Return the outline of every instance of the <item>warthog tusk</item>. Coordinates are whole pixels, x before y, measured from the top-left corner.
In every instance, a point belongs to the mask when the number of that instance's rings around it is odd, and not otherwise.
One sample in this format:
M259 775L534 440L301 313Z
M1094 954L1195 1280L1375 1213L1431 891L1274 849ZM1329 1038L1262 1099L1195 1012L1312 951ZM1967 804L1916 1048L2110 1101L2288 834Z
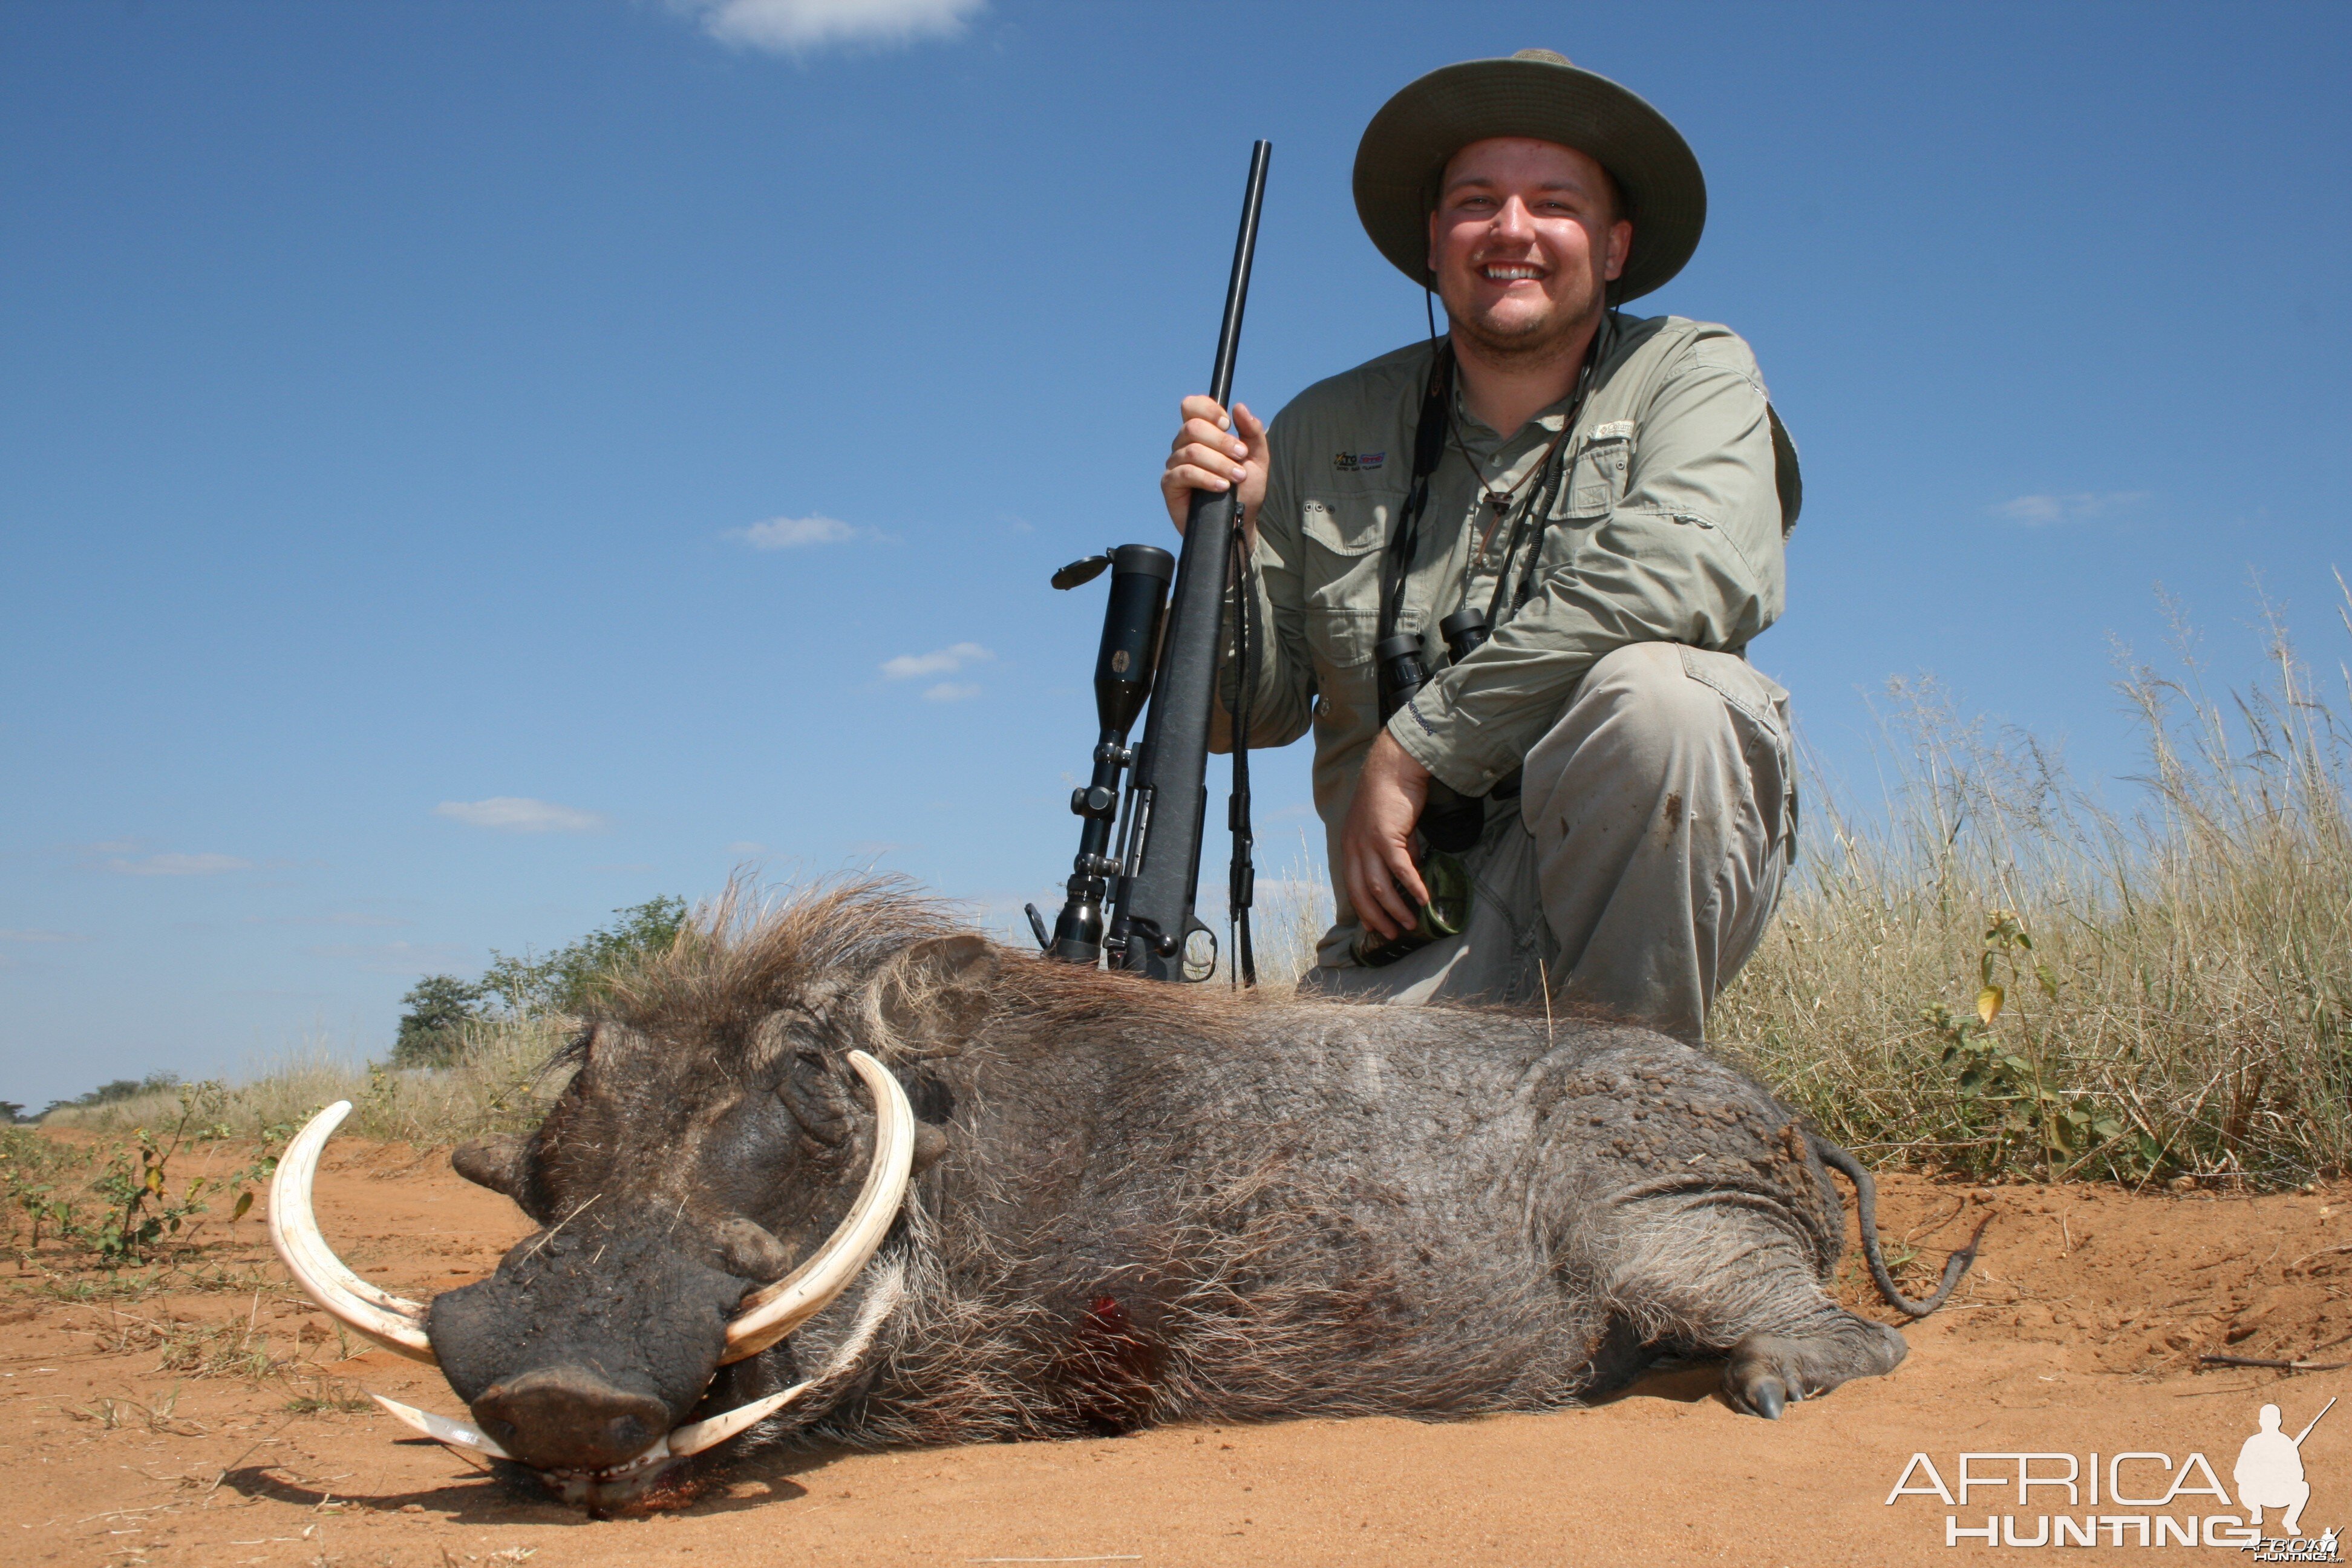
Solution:
M281 1210L281 1183L299 1157L299 1184L286 1194L283 1205L290 1234L322 1273L361 1300L421 1323L425 1314L425 1307L373 1286L341 1263L319 1231L310 1201L310 1187L326 1142L352 1109L350 1101L339 1101L322 1110L289 1147L272 1185L272 1221Z
M369 1396L398 1420L425 1436L447 1446L475 1451L492 1458L508 1459L513 1458L473 1425L434 1414L371 1392Z
M272 1243L295 1281L331 1315L362 1336L395 1352L431 1364L438 1363L421 1323L425 1310L418 1304L388 1293L362 1279L342 1264L320 1233L311 1201L311 1188L319 1159L328 1139L352 1110L350 1101L337 1101L319 1112L289 1143L272 1179L268 1219Z
M748 1297L740 1312L728 1324L722 1363L743 1360L783 1339L840 1295L867 1263L895 1220L908 1182L915 1144L915 1119L907 1097L894 1075L866 1052L851 1051L847 1059L866 1082L876 1106L876 1146L865 1182L846 1217L821 1247L792 1273Z
M814 1384L804 1383L707 1419L677 1427L620 1468L633 1471L667 1459L688 1458L719 1445L761 1421L802 1394ZM371 1391L369 1396L396 1419L431 1440L499 1459L514 1458L473 1424L430 1413Z
M803 1382L778 1394L772 1394L709 1418L677 1427L668 1434L666 1440L670 1455L682 1458L704 1451L748 1429L803 1394L814 1383Z

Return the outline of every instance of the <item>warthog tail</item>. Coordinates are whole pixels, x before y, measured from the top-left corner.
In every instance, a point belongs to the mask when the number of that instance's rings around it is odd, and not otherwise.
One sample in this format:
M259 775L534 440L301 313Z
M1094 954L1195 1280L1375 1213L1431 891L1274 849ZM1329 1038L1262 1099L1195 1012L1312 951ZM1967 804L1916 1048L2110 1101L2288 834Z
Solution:
M1843 1173L1855 1187L1863 1249L1876 1288L1888 1303L1911 1319L1923 1319L1941 1307L1976 1259L1979 1244L1992 1217L1988 1214L1964 1247L1948 1255L1938 1288L1924 1302L1915 1302L1902 1295L1884 1264L1875 1221L1875 1187L1872 1177L1849 1152L1825 1139L1808 1133L1815 1152L1826 1164Z

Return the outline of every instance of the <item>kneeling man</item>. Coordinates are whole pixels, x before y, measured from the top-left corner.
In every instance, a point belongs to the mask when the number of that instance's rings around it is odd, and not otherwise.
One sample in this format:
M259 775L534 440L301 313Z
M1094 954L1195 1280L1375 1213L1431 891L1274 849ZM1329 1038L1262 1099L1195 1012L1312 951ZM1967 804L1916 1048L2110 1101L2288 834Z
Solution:
M1688 146L1665 119L1633 93L1546 50L1441 68L1399 91L1366 130L1353 174L1359 216L1382 255L1444 301L1449 328L1304 391L1266 427L1245 407L1188 397L1161 488L1180 528L1192 489L1238 487L1256 573L1251 668L1227 660L1219 745L1241 715L1254 748L1315 734L1315 795L1327 831L1338 911L1307 986L1370 999L1533 1001L1547 984L1563 1000L1697 1040L1715 995L1750 953L1776 902L1797 827L1786 693L1743 657L1783 605L1783 540L1800 502L1797 461L1747 343L1725 327L1671 316L1632 319L1614 308L1671 279L1696 248L1704 222L1705 182Z

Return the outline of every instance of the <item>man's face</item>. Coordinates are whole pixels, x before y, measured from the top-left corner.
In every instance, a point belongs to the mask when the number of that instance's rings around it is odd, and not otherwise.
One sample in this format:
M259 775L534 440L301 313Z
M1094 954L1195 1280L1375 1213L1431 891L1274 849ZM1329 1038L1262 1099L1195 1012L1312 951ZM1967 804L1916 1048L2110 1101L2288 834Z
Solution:
M1616 215L1614 185L1598 162L1570 148L1531 139L1500 138L1475 142L1454 154L1445 169L1430 224L1430 265L1450 319L1479 346L1496 355L1538 358L1561 352L1601 310L1607 282L1618 277L1630 252L1633 225Z

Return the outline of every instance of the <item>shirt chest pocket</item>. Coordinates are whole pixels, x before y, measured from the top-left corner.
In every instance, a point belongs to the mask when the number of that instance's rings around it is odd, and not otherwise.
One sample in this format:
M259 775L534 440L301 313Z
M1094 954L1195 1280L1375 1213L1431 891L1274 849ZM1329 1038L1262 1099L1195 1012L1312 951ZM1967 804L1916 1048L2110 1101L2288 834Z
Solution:
M1605 514L1624 499L1629 484L1632 453L1632 432L1628 422L1601 426L1587 436L1576 454L1566 488L1567 505L1561 516L1591 520Z
M1319 663L1338 670L1370 664L1379 610L1381 562L1390 526L1404 498L1402 491L1374 491L1312 498L1303 502L1300 514L1302 595L1307 640Z

